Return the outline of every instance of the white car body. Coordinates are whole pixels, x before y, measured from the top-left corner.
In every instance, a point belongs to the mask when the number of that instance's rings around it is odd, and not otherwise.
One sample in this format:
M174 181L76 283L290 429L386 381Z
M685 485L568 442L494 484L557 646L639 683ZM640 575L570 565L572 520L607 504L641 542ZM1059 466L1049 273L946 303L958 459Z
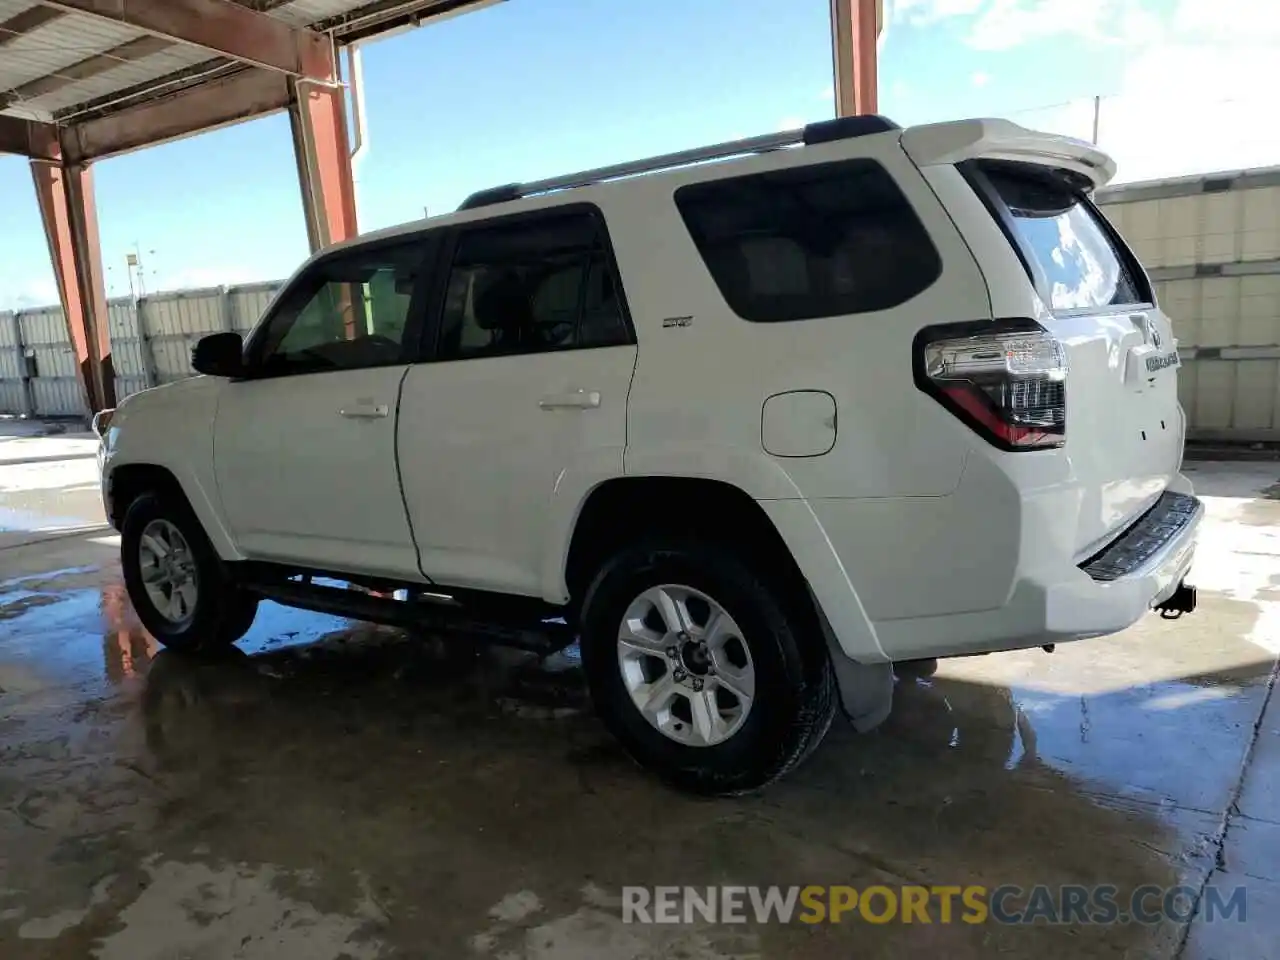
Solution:
M1141 361L1175 343L1169 320L1153 302L1054 313L958 163L977 158L1029 163L1071 172L1098 187L1114 173L1110 160L1089 145L995 121L966 121L862 135L538 195L381 231L352 242L359 245L574 204L591 204L605 219L636 342L570 351L385 366L248 380L198 377L129 397L114 415L103 446L104 493L122 465L156 465L173 473L220 557L568 602L566 562L578 517L593 490L616 478L669 477L716 481L743 492L759 505L791 553L844 655L865 664L1002 650L1099 636L1122 630L1175 591L1188 570L1200 511L1136 568L1112 580L1096 580L1081 568L1169 493L1192 493L1180 470L1185 424L1176 396L1176 359L1149 373ZM936 280L904 303L885 310L783 323L747 323L728 307L672 198L682 186L852 158L874 161L890 174L930 237L942 264ZM1060 342L1067 370L1065 444L1044 450L1004 450L986 440L913 382L913 341L932 324L1031 319Z

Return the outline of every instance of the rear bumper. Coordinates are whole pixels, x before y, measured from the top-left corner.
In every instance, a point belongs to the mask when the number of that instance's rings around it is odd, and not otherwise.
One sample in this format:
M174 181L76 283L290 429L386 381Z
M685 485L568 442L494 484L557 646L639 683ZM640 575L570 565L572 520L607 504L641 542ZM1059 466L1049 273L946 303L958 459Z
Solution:
M1189 494L1166 492L1158 502L1108 547L1078 567L1067 567L1057 576L1036 575L1019 578L1008 603L999 609L946 616L883 621L875 625L879 641L895 660L958 655L1016 649L1107 635L1126 629L1173 594L1186 577L1193 560L1197 534L1204 515L1203 503Z
M1151 488L1151 505L1098 554L1081 556L1081 516L1096 509L1070 458L1059 453L996 456L977 448L967 459L959 485L947 496L759 501L790 549L846 656L860 662L927 658L1023 648L1109 634L1125 629L1173 593L1190 568L1203 510L1187 478L1173 471Z
M1051 585L1046 623L1051 630L1088 636L1116 632L1132 624L1144 613L1169 597L1188 574L1193 558L1197 532L1204 515L1204 506L1195 496L1167 491L1154 506L1109 546L1079 567L1088 579Z

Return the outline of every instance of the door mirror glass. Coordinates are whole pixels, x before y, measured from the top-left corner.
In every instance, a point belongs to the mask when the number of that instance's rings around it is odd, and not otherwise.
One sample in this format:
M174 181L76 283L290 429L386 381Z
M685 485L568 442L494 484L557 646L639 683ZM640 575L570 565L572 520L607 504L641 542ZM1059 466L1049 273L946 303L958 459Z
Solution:
M202 337L192 350L191 365L197 373L220 377L235 377L244 375L243 344L241 333L225 332Z

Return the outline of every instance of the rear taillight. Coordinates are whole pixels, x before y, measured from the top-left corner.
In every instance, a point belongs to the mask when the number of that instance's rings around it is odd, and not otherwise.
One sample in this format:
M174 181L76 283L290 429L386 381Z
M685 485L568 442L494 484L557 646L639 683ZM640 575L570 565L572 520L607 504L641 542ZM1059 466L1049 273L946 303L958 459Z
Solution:
M1032 320L1015 320L939 326L923 329L915 340L915 372L918 385L997 447L1008 450L1032 450L1061 446L1065 443L1067 362L1060 342Z

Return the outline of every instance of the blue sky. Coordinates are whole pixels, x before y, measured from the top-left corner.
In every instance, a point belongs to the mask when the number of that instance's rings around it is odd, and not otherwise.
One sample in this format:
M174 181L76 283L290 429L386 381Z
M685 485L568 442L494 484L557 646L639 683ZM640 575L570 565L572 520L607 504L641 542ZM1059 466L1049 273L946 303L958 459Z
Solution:
M370 229L451 209L471 190L775 129L834 114L827 0L511 0L486 9L375 42L363 54L371 146L357 174L360 228ZM1244 104L1224 127L1248 126L1258 90L1274 89L1280 68L1272 64L1280 17L1274 0L896 0L881 53L881 111L904 124L976 115L1005 115L1030 125L1089 135L1094 94L1105 94L1101 143L1118 156L1124 180L1280 161L1280 142L1270 137L1187 136L1188 98ZM138 242L152 289L276 278L288 274L307 253L287 118L278 115L99 163L94 170L109 294L127 293L124 256ZM56 297L25 160L0 155L0 307L50 302Z

